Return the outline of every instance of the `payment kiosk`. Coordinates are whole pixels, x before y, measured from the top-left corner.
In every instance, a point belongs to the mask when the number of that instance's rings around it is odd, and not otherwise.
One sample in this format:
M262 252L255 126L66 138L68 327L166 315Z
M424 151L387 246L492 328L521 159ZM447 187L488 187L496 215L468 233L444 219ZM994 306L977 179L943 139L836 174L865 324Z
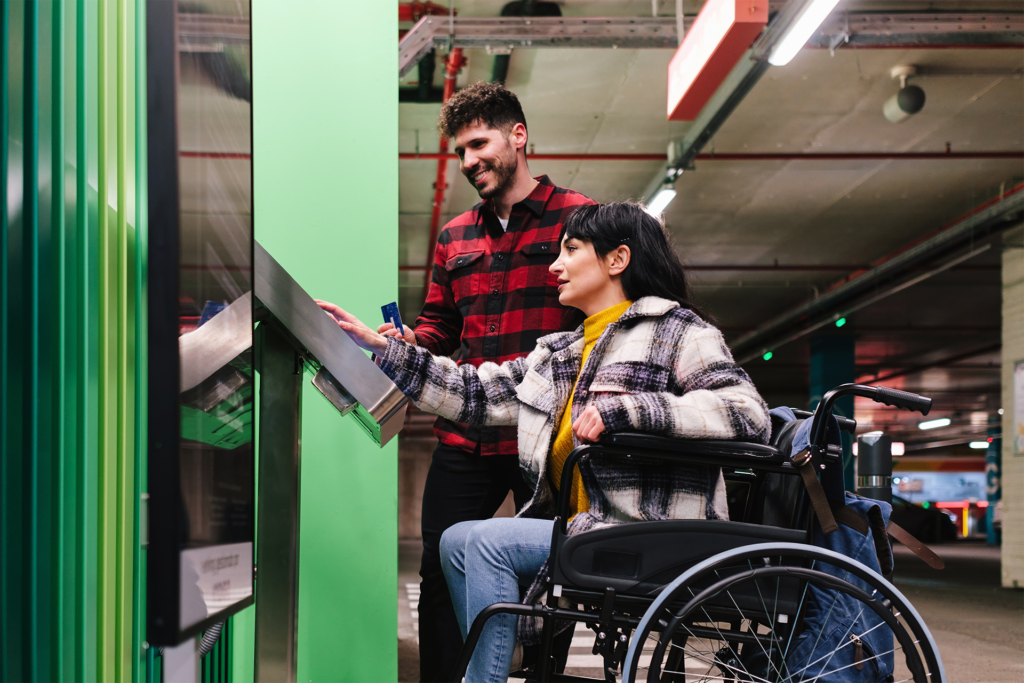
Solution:
M294 681L296 676L296 610L298 591L302 381L311 381L345 419L355 419L369 438L382 447L396 435L404 422L407 399L253 237L250 30L248 2L228 5L200 1L193 3L148 2L147 6L148 280L147 377L148 519L146 642L162 652L163 681L198 681L201 633L210 641L223 620L256 602L255 671L256 681Z

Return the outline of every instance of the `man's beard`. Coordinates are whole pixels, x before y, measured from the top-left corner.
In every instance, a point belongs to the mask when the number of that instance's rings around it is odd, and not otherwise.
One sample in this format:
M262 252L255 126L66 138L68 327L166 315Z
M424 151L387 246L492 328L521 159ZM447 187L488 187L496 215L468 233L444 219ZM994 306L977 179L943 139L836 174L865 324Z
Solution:
M495 159L493 164L486 167L496 182L491 189L484 189L476 188L481 199L489 199L501 193L509 183L517 171L518 159L514 151L509 144L508 148L512 153L506 157Z

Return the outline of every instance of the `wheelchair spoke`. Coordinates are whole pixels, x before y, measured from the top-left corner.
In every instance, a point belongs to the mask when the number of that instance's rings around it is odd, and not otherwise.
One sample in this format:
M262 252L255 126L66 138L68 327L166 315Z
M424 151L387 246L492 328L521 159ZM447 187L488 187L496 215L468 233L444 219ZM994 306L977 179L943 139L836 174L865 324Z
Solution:
M822 673L810 679L801 679L801 683L812 683L831 675L858 665L854 663L833 670ZM862 659L860 662L862 664L869 661L879 659L887 655L901 651L901 647L896 647L885 652ZM845 645L835 650L842 649Z
M713 657L716 651L701 638L690 631L689 627L685 626L689 637L694 638L702 644L706 650L707 654ZM670 647L680 649L686 652L686 648L670 641L669 643Z
M843 644L836 648L829 654L822 668L826 668L836 653L845 648L854 644L847 638L852 631L854 623L862 618L864 611L864 607L862 606L857 616L851 623L842 636ZM826 657L824 655L813 662L811 662L798 671L794 672L794 675L802 674L808 668L816 664ZM866 635L872 631L884 625L884 621L880 623L864 632L861 636ZM901 650L900 646L883 654L887 654ZM861 661L878 658L879 654L875 656ZM816 680L817 678L809 680Z
M839 593L834 593L831 605L827 614L819 629L814 643L810 650L810 654L808 656L808 663L801 671L810 666L810 659L816 649L822 635L826 631L825 627L828 623L839 597ZM847 580L849 576L849 571L846 571L843 577L843 580Z
M769 628L773 642L777 641L778 636L776 635L778 624L777 620L778 614L778 595L779 585L781 581L780 577L775 577L775 598L772 602L771 619ZM758 592L758 597L761 601L761 606L768 614L768 605L765 604L765 596L761 594L761 587L755 579L754 586ZM779 671L777 667L774 666L776 675L775 682L781 681L782 672ZM746 564L752 569L754 569L754 563L750 560L746 560ZM785 659L783 656L781 665L785 666ZM768 656L769 664L772 657ZM783 558L779 558L780 565Z
M749 675L755 683L772 683L768 680L751 673L745 669L741 670L726 663L722 662L716 658L710 659L700 656L693 656L693 658L720 669L728 669L734 673ZM684 672L678 672L666 671L666 673L686 673Z
M768 661L769 665L773 669L780 675L781 675L771 658L758 637L756 632L753 633L754 639L760 649L762 654L764 654ZM727 590L726 593L733 605L740 614L741 620L746 619L742 609L741 609L730 591ZM752 624L754 622L748 619L748 624ZM774 633L772 633L772 640L774 643ZM745 647L743 651L747 651Z
M785 650L784 649L782 660L786 661L788 657L790 645L791 645L793 637L796 632L796 624L802 613L809 585L809 582L805 582L799 603L796 612L793 616L794 627L790 629ZM817 561L815 560L811 562L811 569L814 569Z

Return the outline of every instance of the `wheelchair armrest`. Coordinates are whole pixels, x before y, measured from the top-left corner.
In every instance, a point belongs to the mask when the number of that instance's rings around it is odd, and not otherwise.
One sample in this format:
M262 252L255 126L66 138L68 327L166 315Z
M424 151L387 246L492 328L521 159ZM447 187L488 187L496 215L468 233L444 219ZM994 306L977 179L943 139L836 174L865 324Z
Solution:
M601 444L630 450L631 455L650 457L673 461L715 465L743 469L757 467L780 467L784 469L791 468L789 458L775 448L767 445L735 441L713 440L693 440L675 439L648 434L636 433L614 433L607 435Z
M564 463L556 507L558 519L556 529L565 532L573 471L577 462L583 455L592 456L629 458L634 456L680 464L708 465L738 469L755 469L792 474L798 473L787 455L768 445L735 441L713 440L692 440L676 439L641 433L606 433L600 442L581 446L571 452Z

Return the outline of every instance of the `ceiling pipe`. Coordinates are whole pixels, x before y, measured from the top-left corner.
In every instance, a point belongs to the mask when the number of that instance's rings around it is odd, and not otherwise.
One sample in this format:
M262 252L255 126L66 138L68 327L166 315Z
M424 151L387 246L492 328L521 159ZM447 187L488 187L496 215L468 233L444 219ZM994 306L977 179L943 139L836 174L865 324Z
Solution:
M1000 341L989 345L932 362L911 367L872 379L857 380L859 384L865 384L869 385L918 373L935 368L947 366L960 361L1001 350L1002 345Z
M439 233L441 217L446 187L447 164L450 157L447 153L449 142L447 138L442 135L439 142L439 155L437 171L434 186L434 194L425 269L428 273L432 268L437 239ZM443 102L447 102L454 94L457 75L466 62L462 49L455 47L448 55L445 61ZM429 276L424 279L423 292L423 299L425 302L430 281Z
M838 272L869 268L871 266L850 264L814 265L757 265L735 264L684 264L687 271L716 272L775 272L779 273L794 272ZM958 265L949 270L989 272L998 270L1002 267L998 265ZM399 265L399 271L415 271L430 270L433 266ZM914 266L913 270L920 270L927 269L922 266Z
M847 277L818 297L787 311L732 343L733 352L741 364L760 356L764 349L772 350L812 332L836 319L945 270L989 248L991 244L977 245L982 241L1018 224L1024 219L1024 186L1024 182L1007 193L985 203L943 227L938 232L911 244L878 261L872 268ZM902 277L910 267L934 263L939 258L950 259L923 274L908 280ZM970 253L953 256L966 247L975 248Z
M698 154L693 158L698 161L877 161L970 160L1024 160L1024 151L979 151L975 152L919 152L815 153L728 153ZM530 160L569 161L666 161L666 154L564 153L535 153L529 155ZM399 153L399 160L425 160L456 159L457 155L449 153Z

